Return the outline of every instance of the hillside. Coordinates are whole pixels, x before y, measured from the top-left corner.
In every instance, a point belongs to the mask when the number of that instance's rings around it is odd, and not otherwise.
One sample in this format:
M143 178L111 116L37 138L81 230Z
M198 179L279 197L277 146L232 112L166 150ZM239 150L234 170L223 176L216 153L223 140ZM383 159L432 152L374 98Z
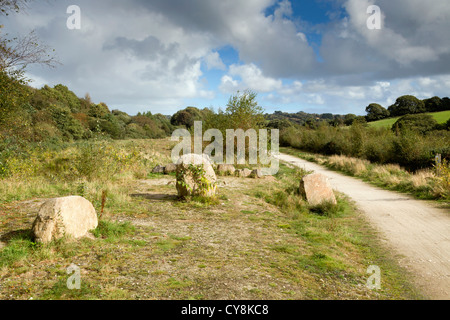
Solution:
M370 127L379 128L383 127L390 128L394 125L394 123L401 117L396 117L394 118L390 118L377 121L373 122L370 122L369 125ZM442 112L427 113L431 115L432 115L435 120L440 124L446 123L450 118L450 111L440 111Z

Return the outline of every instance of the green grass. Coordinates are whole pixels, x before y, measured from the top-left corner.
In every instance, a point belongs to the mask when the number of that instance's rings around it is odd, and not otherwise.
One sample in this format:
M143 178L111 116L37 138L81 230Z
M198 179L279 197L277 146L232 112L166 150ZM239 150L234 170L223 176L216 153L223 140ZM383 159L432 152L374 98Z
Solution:
M440 177L435 176L433 169L424 170L412 173L404 169L397 165L388 164L384 165L373 163L362 159L343 156L328 156L304 152L293 148L283 147L280 151L324 166L328 168L362 180L373 185L387 190L405 193L422 200L433 200L440 203L444 206L449 206L449 197L448 174L444 174ZM448 172L448 167L443 167L446 171Z
M92 232L97 238L101 238L111 240L109 241L119 238L121 238L126 235L135 232L135 227L129 222L117 222L104 220L100 220L97 228Z
M379 121L371 122L370 121L369 126L377 128L386 127L391 128L400 117L395 117L397 118L392 118L384 119ZM440 124L446 123L450 118L450 111L441 111L443 112L427 113L431 115L432 115L435 120Z

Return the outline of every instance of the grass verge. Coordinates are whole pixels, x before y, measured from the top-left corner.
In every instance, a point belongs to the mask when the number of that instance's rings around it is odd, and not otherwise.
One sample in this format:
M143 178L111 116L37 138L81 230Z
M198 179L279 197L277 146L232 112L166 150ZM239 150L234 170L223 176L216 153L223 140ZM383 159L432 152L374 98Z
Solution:
M427 200L434 200L446 207L450 207L450 178L448 165L442 168L442 176L437 176L434 169L430 169L422 170L415 173L408 172L397 165L390 164L386 165L380 165L372 163L366 160L337 155L333 156L327 156L303 152L292 148L281 148L281 152L295 156L324 166L328 168L362 180L371 184L388 190L401 192L409 194L418 199Z

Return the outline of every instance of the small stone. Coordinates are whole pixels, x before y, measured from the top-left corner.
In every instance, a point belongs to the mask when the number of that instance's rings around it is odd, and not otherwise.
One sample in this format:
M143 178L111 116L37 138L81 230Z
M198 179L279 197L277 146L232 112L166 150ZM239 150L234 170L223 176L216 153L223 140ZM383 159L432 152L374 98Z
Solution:
M173 163L170 163L166 165L164 169L164 174L166 174L175 173L177 169L177 165Z
M253 178L263 178L262 172L261 169L256 169L252 171L250 176Z
M227 175L234 175L236 170L234 166L230 164L219 164L217 167L217 171L218 175L222 175L220 176Z
M249 177L252 173L252 171L250 169L244 168L246 169L239 170L237 171L237 175L240 177L246 177L244 178Z
M152 174L153 173L161 174L164 173L164 169L166 169L162 166L158 165L152 170Z

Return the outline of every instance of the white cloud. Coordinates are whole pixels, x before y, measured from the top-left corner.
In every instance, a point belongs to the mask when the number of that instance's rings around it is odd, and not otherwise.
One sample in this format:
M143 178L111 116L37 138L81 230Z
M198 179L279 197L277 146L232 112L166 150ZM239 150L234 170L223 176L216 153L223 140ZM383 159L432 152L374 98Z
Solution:
M277 90L282 88L282 82L283 81L264 76L261 70L257 66L253 64L243 65L238 65L232 64L229 69L229 75L224 76L222 79L221 91L229 93L231 88L234 92L238 89L245 90L243 89L248 89L259 92L264 93ZM240 83L232 78L233 76L241 79Z
M208 69L215 69L222 70L226 70L226 67L221 58L218 52L209 52L205 57L205 62Z
M158 1L130 0L126 5L121 0L99 1L79 0L82 16L82 31L70 31L65 28L67 0L52 4L31 2L27 15L11 15L5 23L9 29L22 34L35 28L42 40L55 49L63 65L55 70L30 68L29 72L36 80L35 85L65 83L80 96L89 91L95 101L102 101L131 113L146 107L153 112L172 113L182 107L185 99L203 99L207 107L216 96L215 91L234 93L238 90L250 89L263 94L259 97L268 102L300 107L307 106L339 113L363 111L367 103L377 102L386 106L402 94L413 94L423 98L433 95L446 96L450 90L450 47L448 32L450 28L450 7L447 0L434 0L430 2L419 0L341 0L348 14L341 19L337 13L331 23L310 27L323 35L319 50L323 62L318 62L313 49L308 42L309 35L298 16L294 17L290 1L262 0L231 0L221 1L199 0L174 0ZM366 27L367 7L372 4L380 5L383 15L382 31L370 30ZM231 46L238 52L240 60L231 62L219 53L224 46ZM216 80L209 81L207 73L212 70L223 72L217 88L211 87ZM276 5L273 15L265 16L266 8Z

